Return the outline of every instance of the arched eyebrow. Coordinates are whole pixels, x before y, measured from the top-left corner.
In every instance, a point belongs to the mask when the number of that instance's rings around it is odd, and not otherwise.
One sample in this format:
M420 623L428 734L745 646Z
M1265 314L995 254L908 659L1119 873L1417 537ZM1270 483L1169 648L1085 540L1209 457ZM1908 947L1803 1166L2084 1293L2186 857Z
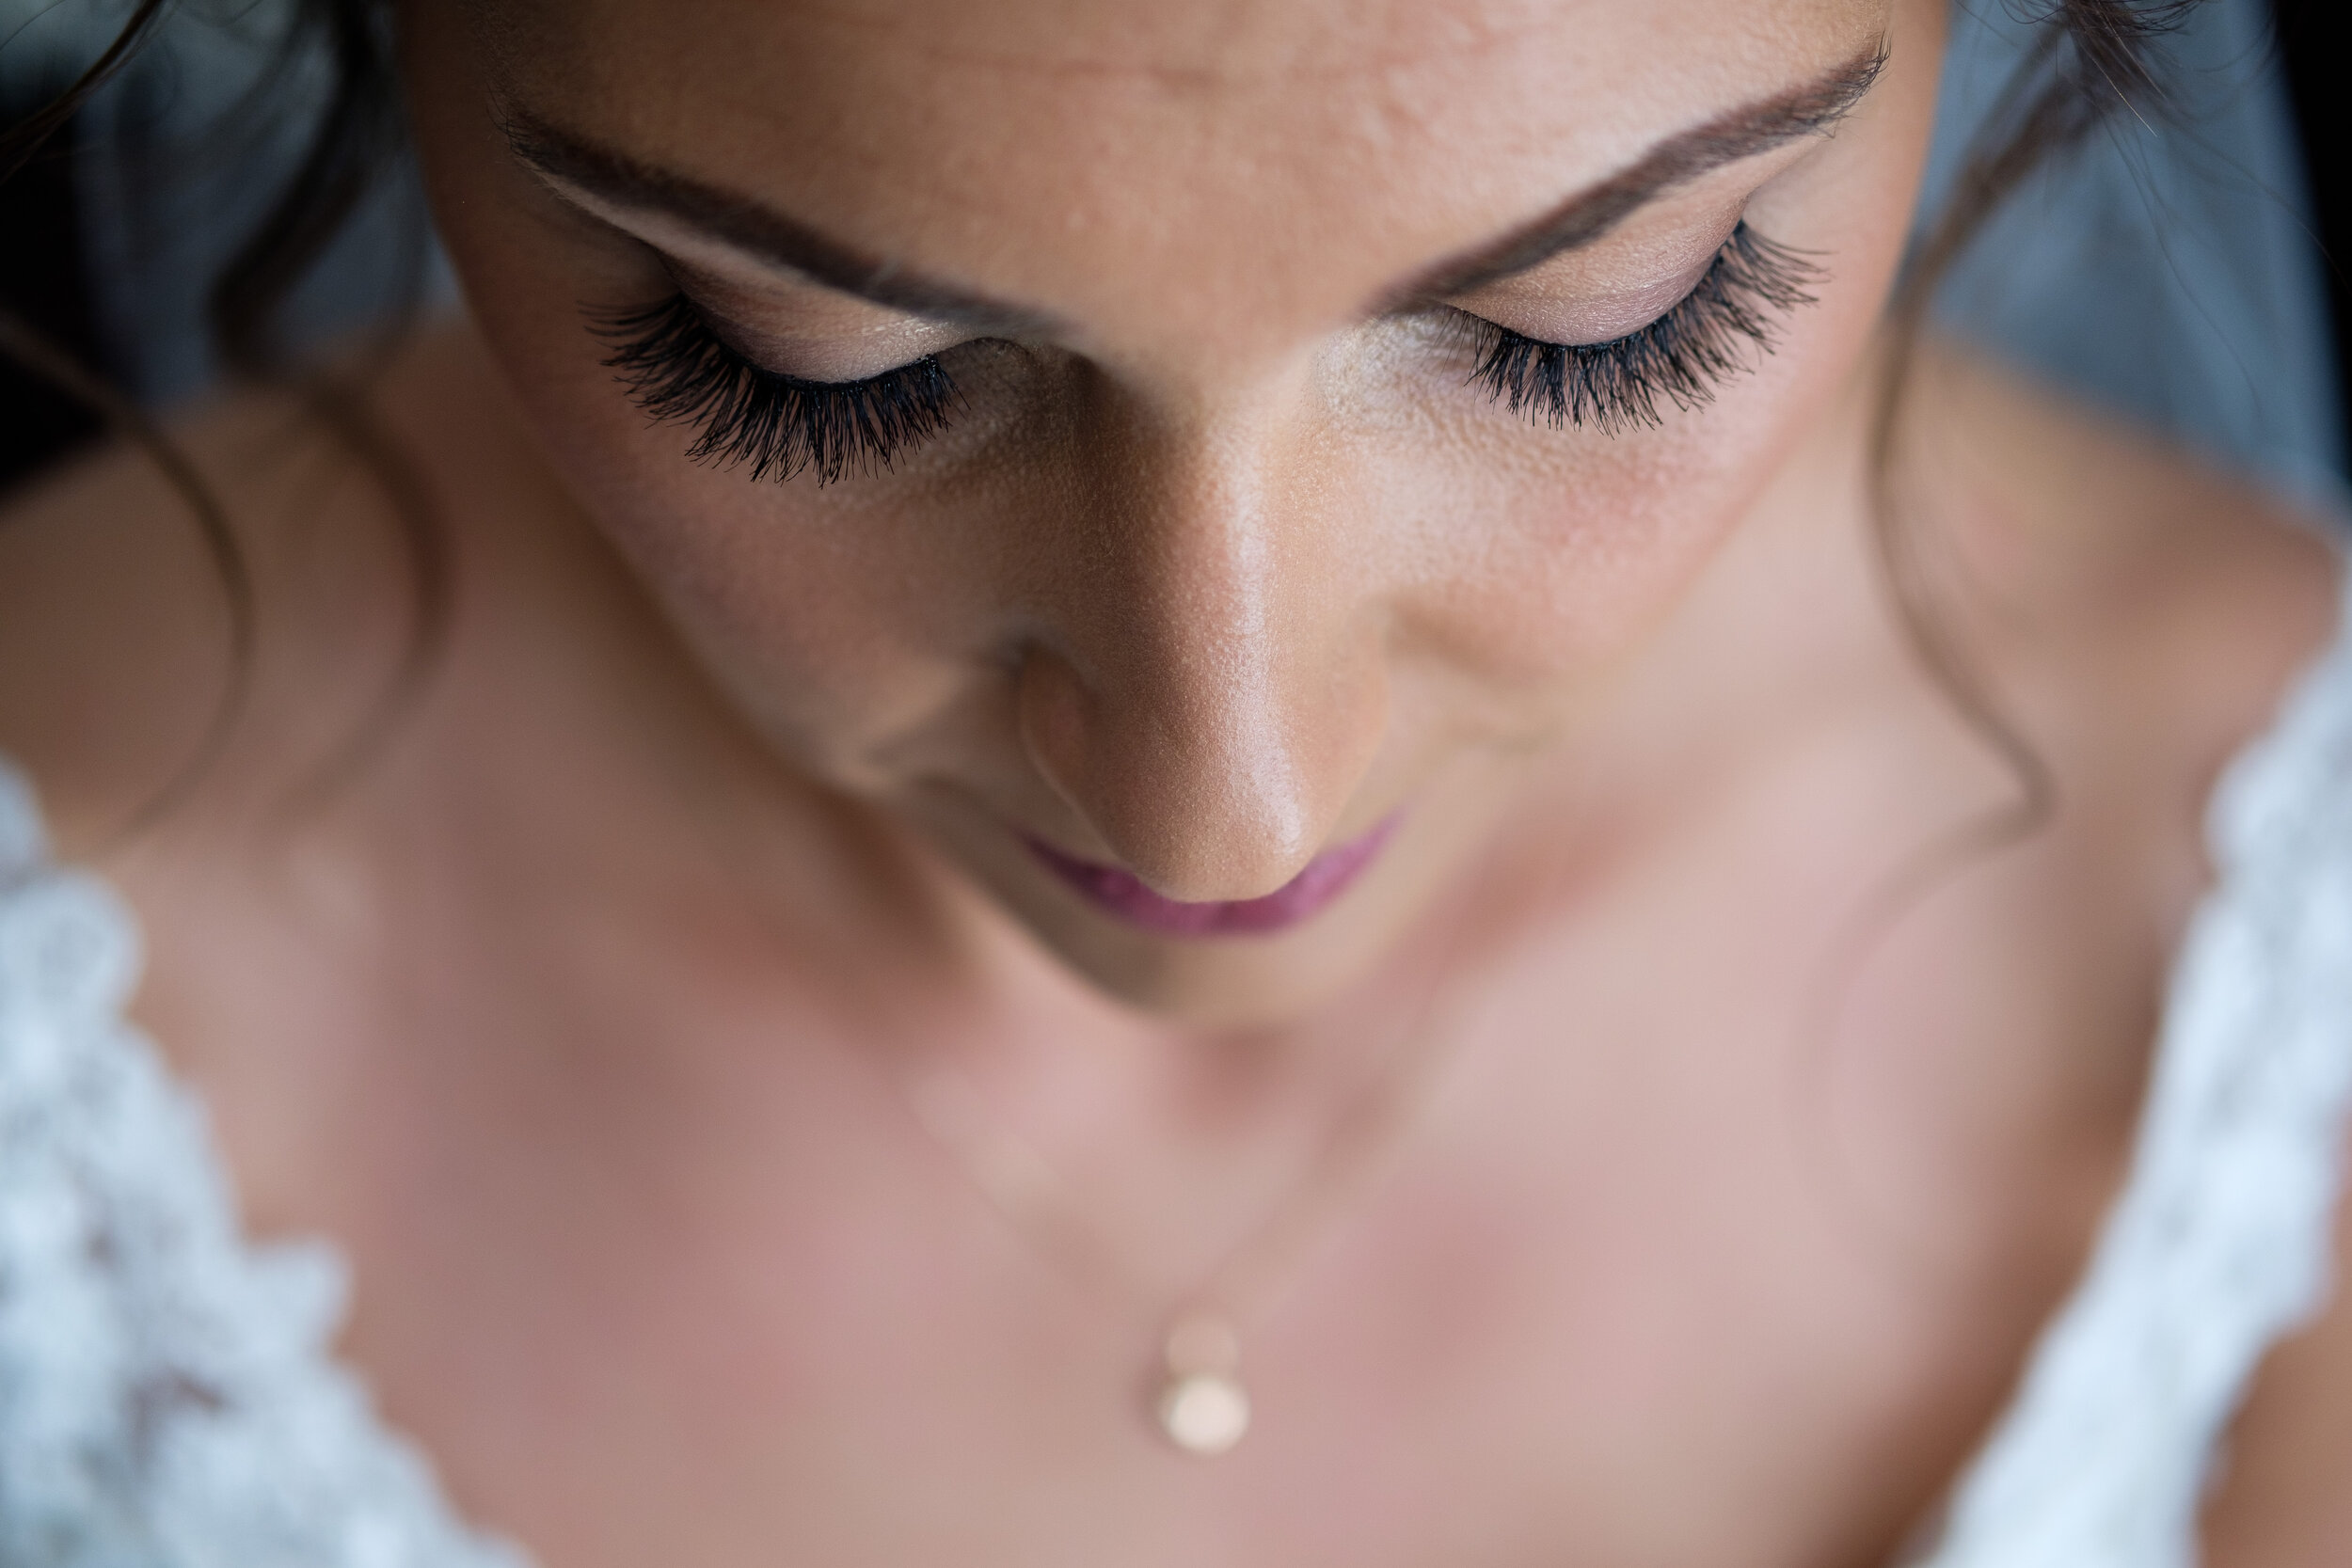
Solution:
M510 101L501 103L498 121L515 154L527 167L618 206L667 215L759 260L888 309L991 333L1044 337L1059 335L1063 325L1048 312L994 299L867 253L747 197L650 164L564 129ZM1622 171L1575 195L1539 218L1466 255L1448 260L1391 293L1389 307L1472 290L1598 240L1645 203L1708 171L1834 128L1866 95L1887 61L1882 43L1807 84L1666 137Z
M496 113L500 127L518 161L558 184L567 184L622 207L668 215L766 263L803 275L828 287L905 313L1005 335L1053 336L1061 325L1047 313L997 301L870 255L771 207L670 169L660 168L566 131L512 103L502 103Z
M1598 241L1636 211L1669 191L1712 170L1833 129L1866 97L1888 61L1883 40L1815 81L1771 99L1753 103L1661 141L1625 169L1579 193L1535 220L1470 253L1443 261L1394 293L1395 303L1457 294L1528 270L1557 256Z

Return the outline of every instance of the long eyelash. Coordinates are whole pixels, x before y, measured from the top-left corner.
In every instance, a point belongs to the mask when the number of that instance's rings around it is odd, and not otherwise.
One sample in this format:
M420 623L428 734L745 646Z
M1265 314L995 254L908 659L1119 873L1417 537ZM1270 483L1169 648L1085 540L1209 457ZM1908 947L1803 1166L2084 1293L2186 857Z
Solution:
M601 364L614 370L639 407L656 420L686 422L700 430L687 456L725 467L749 463L751 479L786 481L805 470L821 485L880 467L887 470L898 453L942 432L959 397L953 379L932 356L866 379L840 383L811 381L766 371L751 363L718 337L684 294L675 294L656 307L605 317L591 328L615 349Z
M1807 290L1826 276L1804 254L1761 237L1741 223L1690 294L1656 321L1621 339L1593 345L1563 345L1537 340L1475 317L1479 360L1470 377L1511 409L1556 428L1590 425L1607 434L1661 423L1660 399L1686 411L1710 402L1720 382L1750 367L1749 344L1769 355L1777 344L1776 316L1816 300Z

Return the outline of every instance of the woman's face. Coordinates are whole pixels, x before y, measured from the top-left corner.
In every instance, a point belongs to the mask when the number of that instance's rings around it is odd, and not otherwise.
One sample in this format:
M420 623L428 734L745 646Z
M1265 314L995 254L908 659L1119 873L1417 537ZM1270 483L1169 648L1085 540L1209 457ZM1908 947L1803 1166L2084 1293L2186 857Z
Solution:
M1641 654L1646 638L1855 375L1908 223L1940 51L1940 0L414 0L405 22L419 135L444 230L482 326L555 467L746 719L812 779L913 824L1064 958L1115 994L1184 1018L1275 1018L1363 972Z

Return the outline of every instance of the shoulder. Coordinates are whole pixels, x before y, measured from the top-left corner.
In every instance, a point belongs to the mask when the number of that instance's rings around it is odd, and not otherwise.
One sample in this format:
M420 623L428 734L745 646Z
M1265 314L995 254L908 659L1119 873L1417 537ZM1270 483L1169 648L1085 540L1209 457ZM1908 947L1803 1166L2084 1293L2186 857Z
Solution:
M1916 439L1926 517L1968 641L1988 649L1997 696L2015 692L2028 738L2052 748L2063 793L2134 828L2116 838L2164 843L2183 852L2162 856L2163 925L2175 932L2212 873L2202 844L2211 792L2231 762L2275 723L2286 693L2342 632L2345 534L2301 504L1965 352L1940 344L1922 369L1929 428Z
M1924 366L1932 415L1953 414L1918 439L1931 483L1952 482L1972 499L1963 523L1968 548L1998 594L2037 621L2036 636L2095 667L2115 662L2146 670L2149 711L2168 711L2185 726L2213 725L2217 744L2242 743L2266 721L2269 696L2334 636L2344 561L2332 524L2280 494L1983 358L1942 344Z
M316 750L317 737L294 738L295 690L321 689L320 673L364 691L396 663L410 614L394 503L377 475L307 397L290 390L258 389L219 399L170 420L166 436L227 533L211 540L196 500L146 452L115 441L47 472L0 499L0 752L34 777L63 853L109 840L172 785L204 746L209 728L229 705L239 708L239 760L259 764L271 747ZM434 468L437 409L453 404L446 350L429 339L409 351L370 392L369 412ZM250 638L251 657L240 666L240 637ZM267 765L300 767L282 755Z
M2264 736L2284 734L2293 752L2271 752L2255 792L2275 807L2285 775L2332 846L2315 859L2308 834L2284 847L2314 886L2352 862L2352 793L2333 811L2327 783L2296 759L2333 744L2303 723L2280 733L2283 705L2310 669L2344 638L2344 534L2293 502L1966 354L1941 349L1922 370L1919 514L1949 554L1933 561L2018 727L2054 763L2064 838L2090 847L2145 940L2153 979L2181 959L2191 915L2229 870L2228 903L2246 906L2252 876L2280 890L2264 908L2302 897L2293 870L2280 876L2279 842L2241 865L2248 798L2221 815L2228 867L2216 865L2214 792L2224 772ZM2352 1540L2352 1302L2340 1293L2319 1320L2269 1354L2221 1450L2205 1533L2214 1568L2276 1568L2345 1560ZM2296 994L2280 996L2263 965L2294 961L2252 933L2258 956L2203 942L2175 976L2173 996L2218 978L2242 995L2248 978L2265 988L2264 1017L2238 1021L2265 1045L2352 1053L2352 985L2330 988L2322 965L2301 959ZM2198 1281L2136 1275L2131 1291L2169 1293L2208 1351L2263 1348L2236 1335L2247 1303L2227 1298L2296 1275L2310 1235L2265 1199L2239 1212L2203 1171L2195 1178L2237 1257L2210 1313L2179 1297ZM2270 1095L2256 1119L2290 1164L2306 1139L2343 1135L2312 1113L2333 1100L2316 1081ZM2167 1420L2162 1391L2131 1386L2115 1391L2125 1421ZM2331 1242L2339 1275L2352 1263L2352 1213L2339 1213ZM2213 1007L2191 1005L2171 1024L2215 1037ZM2178 1436L2201 1448L2201 1421ZM2311 921L2307 899L2283 918ZM2336 906L2352 911L2352 884Z
M230 617L215 561L192 511L155 467L134 449L111 443L43 474L0 504L0 748L37 778L47 813L69 844L85 825L123 813L141 777L157 785L170 771L169 758L190 752L203 733L199 715L219 701L229 683ZM249 513L246 454L262 438L261 409L249 405L206 412L172 437L208 493L232 517ZM249 548L250 529L232 530L239 558Z
M2041 687L2039 711L2055 716L2092 816L2110 810L2153 831L2127 835L2137 844L2156 843L2150 922L2170 951L2216 874L2207 839L2213 791L2229 765L2279 724L2282 705L2307 671L2344 637L2344 537L2334 522L2000 371L1955 354L1931 369L1968 415L1934 459L1970 473L1969 550L1989 568L1998 604L1987 625L2027 626L2037 647L2030 667L2064 672ZM2352 1300L2340 1291L2320 1318L2267 1354L2221 1451L2207 1521L2207 1560L2217 1568L2286 1568L2343 1560L2352 1545ZM2331 1243L2339 1276L2352 1261L2352 1211L2339 1210ZM2341 1049L2352 1053L2352 985L2339 995ZM2290 1001L2296 1008L2328 1006L2306 995ZM2343 813L2352 833L2352 795Z

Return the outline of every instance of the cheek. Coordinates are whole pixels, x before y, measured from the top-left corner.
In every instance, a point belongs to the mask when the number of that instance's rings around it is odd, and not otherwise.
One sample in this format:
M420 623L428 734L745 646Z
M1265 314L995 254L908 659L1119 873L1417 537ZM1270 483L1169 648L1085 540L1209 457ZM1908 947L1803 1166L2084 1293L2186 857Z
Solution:
M1456 470L1462 494L1473 499L1459 526L1479 542L1473 573L1455 579L1443 604L1446 640L1497 682L1543 689L1620 660L1675 609L1727 540L1743 526L1766 526L1757 500L1806 443L1841 471L1860 476L1859 422L1836 414L1838 402L1860 395L1877 358L1869 350L1907 234L1910 193L1899 156L1888 158L1883 201L1847 205L1833 220L1805 224L1798 214L1772 214L1764 231L1822 257L1826 277L1781 326L1772 354L1748 351L1749 372L1731 376L1699 410L1669 412L1659 429L1607 436L1518 428L1491 406L1480 412L1488 428L1482 458Z
M1406 535L1429 588L1414 602L1416 637L1500 692L1514 691L1540 705L1621 664L1675 610L1729 538L1756 518L1757 499L1802 443L1835 426L1822 416L1848 386L1876 316L1884 268L1867 263L1841 277L1784 329L1777 351L1720 388L1713 402L1694 411L1670 411L1660 428L1615 434L1531 428L1494 407L1480 407L1468 422L1486 427L1458 448L1466 457L1443 472L1389 473L1376 493L1423 496L1427 520Z
M904 507L880 508L875 485L852 483L822 491L752 482L739 472L687 461L690 429L648 421L600 361L610 351L592 333L580 305L655 300L667 278L644 254L566 231L540 210L545 199L485 150L437 157L429 125L421 137L447 245L464 279L472 314L552 471L580 508L615 546L714 680L771 738L814 771L850 783L889 733L906 728L944 697L981 633L959 639L958 628L981 625L973 571L960 568L950 532L910 528Z
M1744 485L1744 467L1720 440L1722 420L1708 421L1715 439L1704 448L1652 434L1563 471L1466 476L1454 522L1432 524L1421 553L1434 561L1442 551L1448 570L1406 602L1414 645L1435 652L1450 669L1482 682L1490 696L1535 701L1565 696L1626 657L1677 601L1735 523Z
M970 660L948 654L957 626L977 625L979 609L947 551L911 549L907 528L833 500L812 505L806 488L752 482L741 473L687 461L691 431L649 422L616 385L576 310L547 308L545 288L503 289L494 266L469 268L477 318L551 467L731 705L806 772L846 788L874 787L893 737L922 727L955 696Z
M882 509L830 489L813 500L808 488L754 482L736 470L700 467L681 455L691 436L674 425L650 427L605 378L567 378L543 386L533 416L565 466L565 478L706 671L764 735L815 775L846 787L879 787L903 737L928 730L968 694L974 672L988 667L993 614L984 569L957 542L977 531L951 515L931 516L903 506Z
M1862 476L1862 422L1839 408L1840 400L1865 398L1880 357L1870 348L1905 245L1933 107L1934 50L1909 45L1931 39L1938 18L1925 5L1907 7L1898 66L1860 118L1820 159L1759 196L1747 212L1758 232L1811 256L1823 272L1811 303L1785 318L1772 354L1747 353L1752 370L1723 384L1713 403L1692 413L1669 413L1661 428L1610 439L1586 434L1520 431L1507 440L1489 435L1483 460L1460 470L1463 493L1476 499L1465 521L1485 551L1474 578L1458 580L1444 606L1443 633L1498 684L1547 689L1618 660L1675 609L1726 540L1743 525L1770 526L1757 500L1806 442L1818 444L1801 462L1833 477L1829 490Z

